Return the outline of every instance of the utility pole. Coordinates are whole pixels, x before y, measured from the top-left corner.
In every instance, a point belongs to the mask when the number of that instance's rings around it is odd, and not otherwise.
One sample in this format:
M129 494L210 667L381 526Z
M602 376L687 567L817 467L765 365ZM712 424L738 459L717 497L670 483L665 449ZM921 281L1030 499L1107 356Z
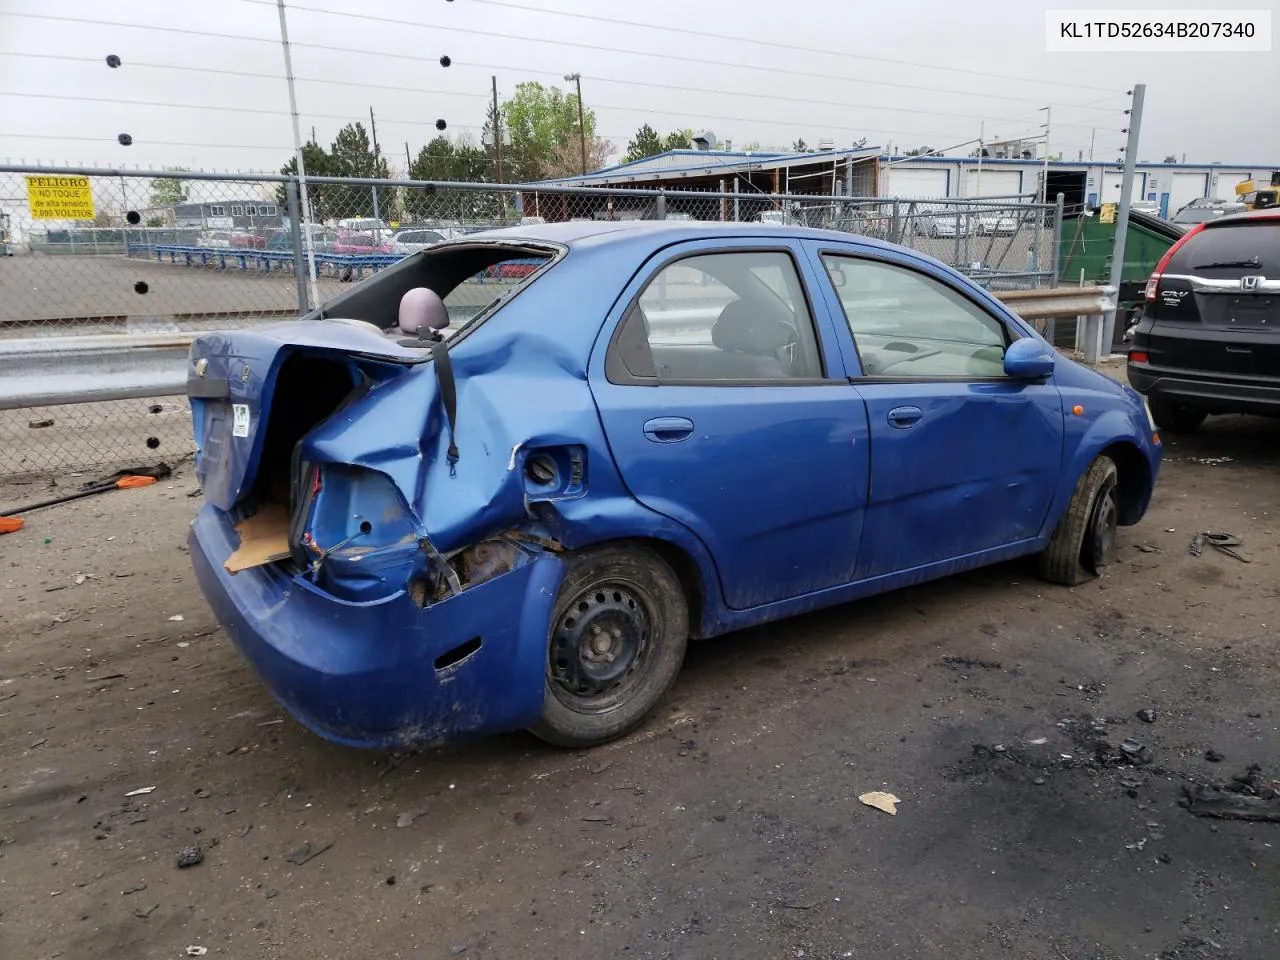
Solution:
M1109 281L1109 285L1115 289L1117 300L1124 265L1125 247L1132 190L1145 92L1145 84L1139 83L1133 86L1131 108L1129 113L1120 202L1117 218ZM1104 318L1099 355L1109 355L1114 339L1116 308L1107 311Z
M587 172L586 145L586 135L584 117L584 110L581 89L581 76L579 72L563 76L566 81L572 81L576 83L578 113L579 117L580 139L581 173L585 176Z
M376 133L376 123L372 106L371 106L369 111L371 124L371 136L375 159L379 156L379 148Z
M1094 145L1096 134L1096 128L1091 128L1091 138L1089 150L1089 161L1092 162L1094 158Z
M1046 114L1046 122L1042 125L1045 131L1043 141L1043 152L1041 203L1047 203L1047 182L1049 155L1050 135L1051 106L1047 106L1043 109Z
M406 177L411 176L410 169L411 171L412 162L410 154L410 150L408 142L405 142L406 164Z
M316 130L314 124L311 127L311 142L316 144Z
M985 134L985 120L980 125L980 133L978 145L978 151L975 194L976 197L981 197L981 183L983 156L985 148L984 144Z
M319 307L320 303L315 262L313 236L311 228L312 213L308 193L303 150L301 143L294 77L287 31L287 24L284 0L277 0L281 39L285 68L298 177L302 203L303 235L307 255L312 307Z
M495 146L496 164L496 180L499 184L503 183L502 166L501 125L496 82L496 75L491 76L492 86L492 132Z
M369 112L371 124L371 136L374 155L375 167L374 173L376 173L376 163L380 155L380 151L376 134L376 123L372 106L370 106ZM373 210L373 218L376 220L381 219L379 199L376 186L370 186ZM378 237L380 242L382 237Z

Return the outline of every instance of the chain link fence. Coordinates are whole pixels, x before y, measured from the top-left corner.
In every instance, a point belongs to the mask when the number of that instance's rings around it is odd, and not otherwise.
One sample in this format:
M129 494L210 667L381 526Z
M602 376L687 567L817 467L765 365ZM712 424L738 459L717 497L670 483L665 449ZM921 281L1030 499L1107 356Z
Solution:
M19 369L26 345L51 337L105 337L118 345L131 337L190 336L213 330L244 328L291 318L422 248L484 230L534 223L646 220L736 222L821 228L901 244L943 261L996 292L1054 284L1058 211L1024 197L945 200L556 187L307 178L305 204L296 179L280 175L119 173L0 166L0 255L0 327L0 371ZM185 397L136 397L31 407L0 393L0 477L33 476L191 455L192 441ZM477 276L450 301L481 306L493 299L493 285L517 281L519 264L505 264L510 276ZM87 400L69 390L66 401Z

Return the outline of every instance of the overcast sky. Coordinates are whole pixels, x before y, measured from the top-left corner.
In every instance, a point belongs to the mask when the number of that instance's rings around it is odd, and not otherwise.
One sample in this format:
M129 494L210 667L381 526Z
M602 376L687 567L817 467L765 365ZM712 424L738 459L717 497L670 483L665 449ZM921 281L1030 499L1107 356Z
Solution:
M341 124L376 114L379 143L402 172L406 140L413 152L433 136L436 118L447 120L450 133L479 133L493 74L502 98L524 79L566 86L562 74L581 72L584 100L620 154L637 127L708 129L739 147L755 140L767 149L831 139L838 147L865 136L869 144L941 147L976 138L983 122L987 139L1039 132L1043 105L1052 104L1051 151L1096 157L1118 159L1131 84L1145 81L1148 89L1139 160L1160 161L1169 153L1192 160L1280 165L1280 128L1267 118L1280 82L1280 54L1046 54L1044 10L1084 5L1032 0L905 0L876 4L834 0L647 0L629 3L576 0L299 0L288 7L302 134L327 144ZM121 166L181 165L203 169L276 170L291 155L292 141L275 0L112 0L0 0L0 160ZM593 16L676 26L646 27L603 22ZM690 35L683 30L727 34L765 43ZM219 38L178 32L186 30L260 39ZM124 65L110 70L103 58L118 54ZM115 143L120 132L133 136L130 148ZM961 71L1007 74L1012 80Z

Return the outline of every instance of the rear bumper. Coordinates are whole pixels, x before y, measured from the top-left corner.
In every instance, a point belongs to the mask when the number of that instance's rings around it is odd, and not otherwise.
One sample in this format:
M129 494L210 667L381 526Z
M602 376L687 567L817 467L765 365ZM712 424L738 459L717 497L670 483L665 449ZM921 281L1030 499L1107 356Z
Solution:
M1197 372L1164 370L1147 365L1129 363L1127 369L1129 382L1138 392L1150 398L1197 406L1214 413L1250 413L1271 416L1280 416L1280 379L1260 380L1256 378L1217 377Z
M221 625L271 692L300 723L326 739L351 746L380 747L439 742L520 729L537 721L542 708L549 623L564 562L545 554L506 574L423 609L404 593L370 604L338 602L271 565L229 575L223 565L238 541L228 517L207 503L190 526L189 547L198 583ZM474 638L482 640L479 649L457 663L437 670L436 658Z

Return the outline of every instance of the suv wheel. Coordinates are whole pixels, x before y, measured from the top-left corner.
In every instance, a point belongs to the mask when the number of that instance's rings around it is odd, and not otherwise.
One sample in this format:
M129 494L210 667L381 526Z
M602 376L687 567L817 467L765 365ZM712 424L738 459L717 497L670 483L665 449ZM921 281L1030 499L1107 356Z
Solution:
M1190 433L1196 431L1207 417L1206 411L1187 405L1151 398L1148 402L1155 423L1160 429L1175 433Z

